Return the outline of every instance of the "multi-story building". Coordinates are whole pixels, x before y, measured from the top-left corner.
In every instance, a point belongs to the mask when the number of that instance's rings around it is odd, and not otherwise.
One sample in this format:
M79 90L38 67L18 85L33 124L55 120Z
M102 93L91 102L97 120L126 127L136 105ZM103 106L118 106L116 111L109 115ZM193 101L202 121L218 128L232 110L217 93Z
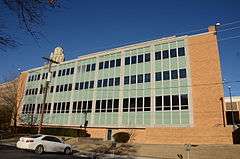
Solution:
M106 138L119 131L127 131L131 130L134 134L134 141L144 143L193 143L197 144L204 143L225 143L232 143L231 128L224 127L224 122L222 106L223 90L217 39L215 26L210 26L208 32L193 35L175 36L143 42L85 55L73 60L63 62L63 52L62 48L56 48L57 57L53 57L55 53L50 56L61 64L53 64L50 75L47 66L41 67L22 72L22 79L26 81L21 113L23 117L32 113L38 121L40 117L41 104L43 103L43 90L46 79L51 76L50 88L47 97L47 104L45 105L44 126L57 126L62 127L77 128L85 122L85 116L88 121L88 131L92 137Z

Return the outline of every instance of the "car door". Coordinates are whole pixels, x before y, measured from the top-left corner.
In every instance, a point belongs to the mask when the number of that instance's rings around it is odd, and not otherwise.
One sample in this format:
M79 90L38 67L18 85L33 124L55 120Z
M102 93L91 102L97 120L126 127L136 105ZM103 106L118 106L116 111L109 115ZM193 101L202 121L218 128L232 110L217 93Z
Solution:
M52 140L54 144L54 146L53 150L56 152L64 152L65 146L65 145L61 140L56 137L52 136Z
M54 152L53 149L54 149L54 145L52 144L52 140L54 140L50 137L52 136L46 136L44 137L43 137L41 142L44 147L44 151L47 152Z

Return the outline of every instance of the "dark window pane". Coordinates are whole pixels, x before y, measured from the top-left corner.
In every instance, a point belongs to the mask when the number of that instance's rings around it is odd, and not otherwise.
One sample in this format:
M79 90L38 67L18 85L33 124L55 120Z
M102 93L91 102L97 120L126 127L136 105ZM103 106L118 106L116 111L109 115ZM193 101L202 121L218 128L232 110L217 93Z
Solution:
M54 103L53 112L54 113L56 113L57 107L57 103ZM38 106L39 106L39 105L38 104Z
M170 57L172 58L177 56L177 52L176 49L170 49Z
M64 91L67 91L68 85L66 83L64 86Z
M161 51L157 52L155 52L155 60L161 60Z
M57 113L60 113L61 107L61 102L59 102L57 108Z
M79 88L81 91L84 87L84 82L80 82L80 86Z
M158 111L162 110L162 96L156 96L156 111Z
M121 85L120 84L120 77L116 77L115 80L115 86Z
M185 56L185 51L184 47L180 47L182 48L178 48L178 56Z
M79 88L79 83L75 83L75 90L78 90Z
M141 75L138 75L138 80L137 78L138 82L139 83L143 83L143 74L139 74Z
M145 62L149 62L151 60L150 53L146 53L148 54L145 54Z
M70 68L68 68L66 72L66 75L69 75L70 73Z
M65 76L66 72L66 70L64 68L62 71L62 76Z
M95 71L96 68L96 64L95 63L91 65L91 71Z
M64 113L65 111L65 102L63 102L62 105L61 113Z
M56 71L54 71L53 74L53 78L56 77Z
M90 88L94 88L94 81L90 81L89 89Z
M112 112L112 100L110 99L108 100L107 101L107 112Z
M188 105L188 95L186 94L182 94L181 97L181 105Z
M87 111L87 101L83 101L82 112L83 113Z
M88 105L87 112L89 112L89 114L92 110L92 101L88 101Z
M170 96L168 95L166 96L164 96L164 106L170 106Z
M177 95L172 95L172 105L174 106L179 105L179 96Z
M169 80L169 71L164 71L163 74L163 80Z
M59 85L56 86L56 92L59 92ZM42 87L41 87L40 92L42 92ZM41 94L41 93L40 93Z
M103 69L103 62L100 62L99 65L99 70L102 69Z
M179 70L180 78L186 78L186 69L181 69Z
M137 111L143 111L143 99L144 98L141 97L137 98Z
M129 83L129 76L125 76L124 79L124 85L130 84Z
M171 79L178 79L178 70L171 70Z
M68 86L68 91L71 91L72 90L72 86L71 82Z
M102 87L102 80L98 80L97 85L97 87Z
M100 100L96 100L96 107L95 112L100 112L100 106L101 102L100 104L101 101Z
M144 111L150 111L151 100L150 97L144 97Z
M169 54L168 50L164 50L163 53L163 59L169 58Z
M87 80L84 85L84 89L88 89L89 86L89 82Z
M142 63L143 61L143 54L139 55L138 56L138 63Z
M73 103L72 113L76 113L77 103L75 100Z
M109 81L109 86L113 86L114 84L114 78L110 78Z
M108 79L104 79L103 82L103 87L107 87L108 83Z
M136 64L137 57L136 56L132 56L131 59L131 64Z
M74 74L74 68L71 68L70 73L70 74Z
M102 100L101 107L101 112L105 112L106 110L106 100Z
M118 112L119 106L119 99L114 99L114 101L113 112Z
M145 75L145 82L150 82L151 81L151 77L150 73L146 74Z
M160 72L156 72L155 75L155 80L157 81L161 81L162 79L162 73Z
M86 68L86 72L89 72L91 67L91 64L88 64Z
M82 105L82 101L78 101L77 108L77 113L81 113Z
M136 82L136 75L132 75L131 78L131 84L135 84Z
M60 85L60 92L62 92L64 87L64 85Z
M40 80L40 76L41 76L41 74L38 74L38 76L37 76L37 80ZM56 75L56 71L53 72L53 76L55 72L55 75ZM55 77L55 76L54 77Z
M70 102L67 102L66 105L66 112L64 113L69 113L70 106Z
M105 61L104 66L105 70L107 68L109 68L109 61Z
M121 65L121 59L117 59L116 62L116 67L122 66Z
M128 98L124 98L123 101L123 112L128 112L128 103L129 99Z
M115 60L111 60L110 63L110 68L116 67L115 66Z
M129 65L130 63L130 57L126 57L125 60L125 65Z
M58 71L58 76L61 76L61 70ZM45 73L43 77L42 75L42 79L44 79Z
M135 105L136 101L135 100L137 99L133 98L130 98L130 112L134 112L135 110Z

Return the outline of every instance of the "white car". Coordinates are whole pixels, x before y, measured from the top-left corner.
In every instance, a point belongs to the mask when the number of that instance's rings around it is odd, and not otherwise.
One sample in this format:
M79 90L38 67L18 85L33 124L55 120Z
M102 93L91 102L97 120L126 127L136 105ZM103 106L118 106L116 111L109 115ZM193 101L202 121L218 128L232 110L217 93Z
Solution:
M63 140L55 136L36 134L38 135L34 135L20 138L16 145L18 149L34 150L36 154L37 153L40 154L44 152L63 152L68 155L72 153L72 150L71 145L67 144L65 144Z

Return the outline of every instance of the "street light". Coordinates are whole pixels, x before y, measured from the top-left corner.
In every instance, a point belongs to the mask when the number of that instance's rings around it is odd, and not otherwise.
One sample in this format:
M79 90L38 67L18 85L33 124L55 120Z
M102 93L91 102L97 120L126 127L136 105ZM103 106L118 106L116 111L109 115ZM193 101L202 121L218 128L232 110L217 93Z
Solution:
M232 122L233 126L233 130L235 130L235 122L233 110L232 99L231 86L228 86L230 99L231 110Z

